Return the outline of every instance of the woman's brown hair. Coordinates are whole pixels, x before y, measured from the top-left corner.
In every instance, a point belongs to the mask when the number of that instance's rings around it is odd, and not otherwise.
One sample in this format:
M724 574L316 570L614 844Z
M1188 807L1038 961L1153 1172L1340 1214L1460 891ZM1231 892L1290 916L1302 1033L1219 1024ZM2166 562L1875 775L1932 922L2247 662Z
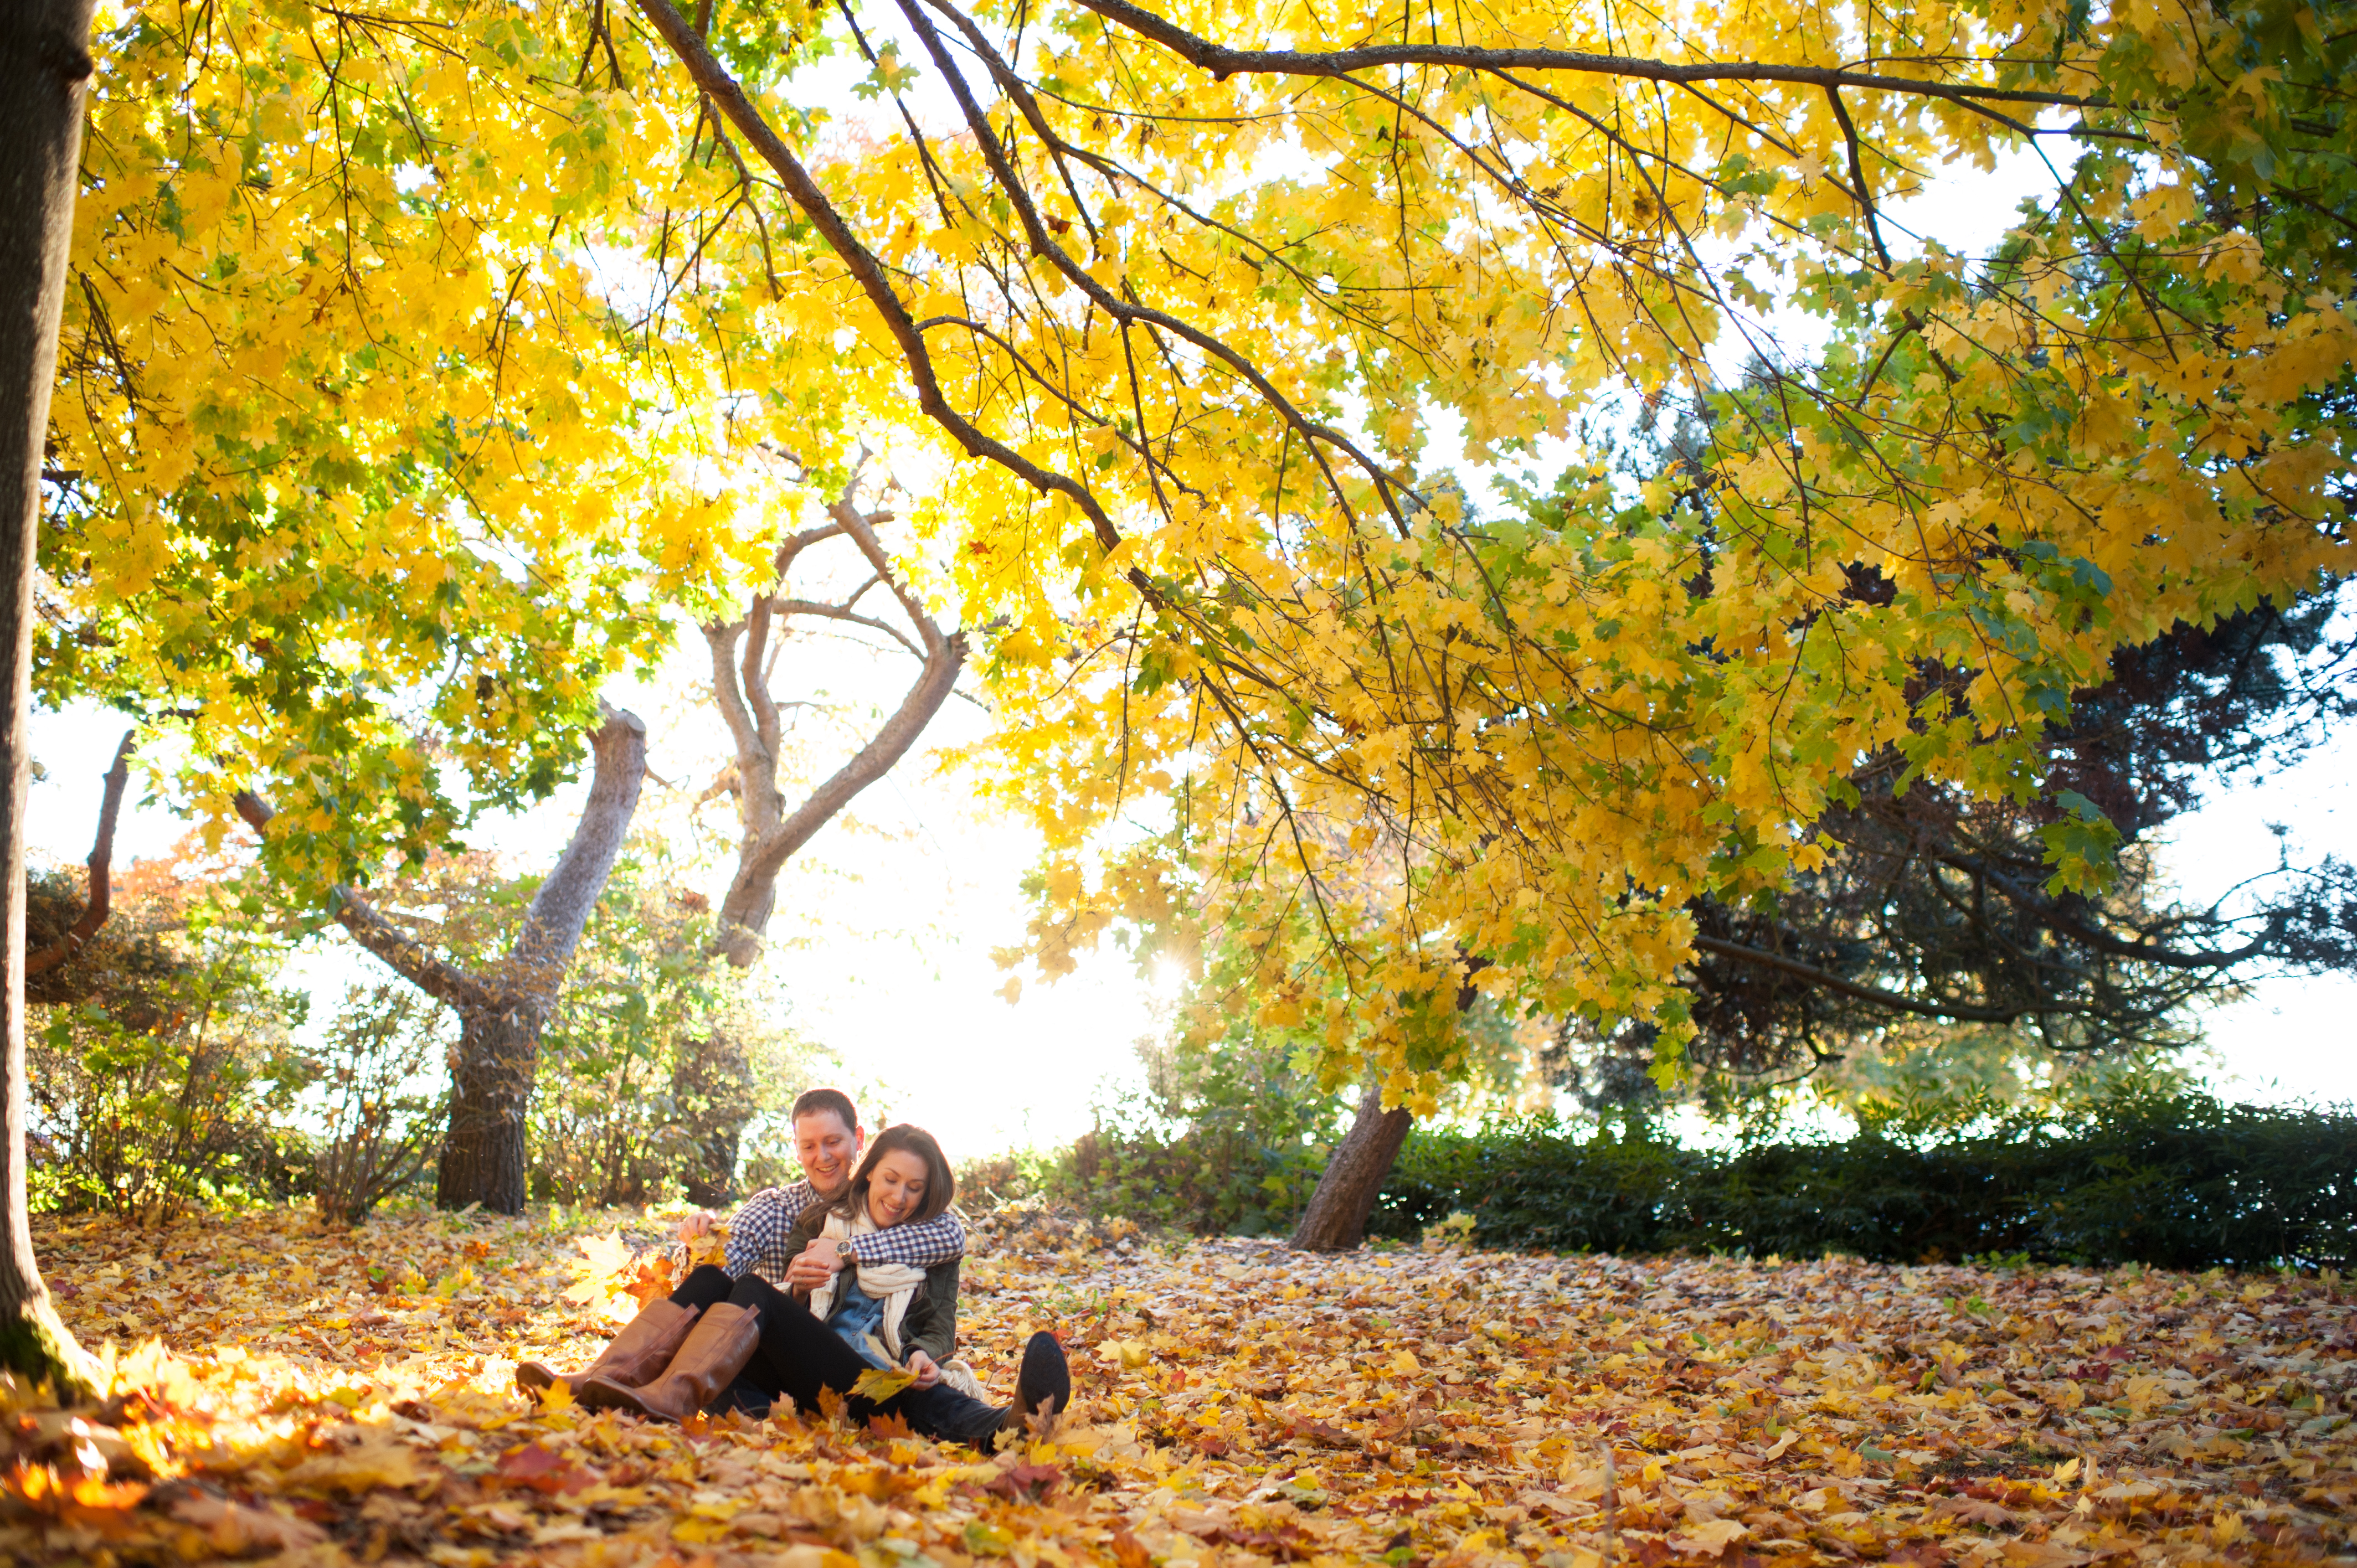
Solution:
M920 1208L900 1223L915 1223L928 1220L948 1210L954 1197L954 1178L943 1151L931 1133L910 1123L898 1123L882 1130L869 1144L840 1207L851 1215L862 1211L866 1201L872 1171L884 1155L897 1151L913 1154L924 1163L928 1174Z

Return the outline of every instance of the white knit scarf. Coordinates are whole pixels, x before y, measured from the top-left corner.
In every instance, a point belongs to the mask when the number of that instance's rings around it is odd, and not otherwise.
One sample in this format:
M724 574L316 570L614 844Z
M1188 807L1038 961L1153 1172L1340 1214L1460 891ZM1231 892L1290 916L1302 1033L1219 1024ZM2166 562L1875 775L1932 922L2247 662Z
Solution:
M899 1262L860 1263L856 1270L860 1291L884 1304L880 1335L888 1359L897 1364L904 1359L899 1330L916 1290L927 1278L925 1270ZM828 1212L821 1235L825 1239L843 1240L878 1230L863 1204L856 1215L848 1219L838 1210ZM813 1289L809 1305L811 1313L823 1323L829 1316L837 1293L835 1279L832 1276L824 1285Z

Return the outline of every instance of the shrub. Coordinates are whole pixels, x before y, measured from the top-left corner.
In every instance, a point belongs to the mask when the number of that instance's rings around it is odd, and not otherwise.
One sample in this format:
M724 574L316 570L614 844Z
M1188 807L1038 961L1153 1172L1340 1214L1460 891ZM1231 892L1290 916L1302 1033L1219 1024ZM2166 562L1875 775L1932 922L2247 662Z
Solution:
M1809 1257L1834 1251L1887 1262L1933 1262L1996 1252L2090 1265L2131 1262L2174 1268L2348 1267L2357 1257L2357 1112L2226 1105L2203 1093L2117 1095L2092 1105L2075 1126L2027 1112L1975 1133L1914 1142L1870 1126L1846 1141L1762 1144L1721 1155L1684 1149L1647 1135L1578 1137L1546 1119L1461 1131L1422 1129L1412 1135L1371 1219L1370 1233L1409 1240L1455 1209L1469 1212L1486 1246L1630 1253L1681 1249Z
M723 1205L739 1187L738 1173L757 1186L780 1169L791 1132L783 1118L797 1091L813 1079L818 1052L770 1020L775 1010L756 990L760 976L730 969L709 950L710 921L700 898L673 893L656 866L628 856L614 871L545 1029L530 1119L532 1196L571 1205L640 1204L686 1194L695 1203Z
M1260 1234L1287 1227L1313 1188L1339 1130L1344 1101L1294 1068L1284 1047L1258 1036L1242 1036L1217 1051L1144 1043L1138 1047L1148 1070L1146 1086L1100 1108L1097 1126L1060 1155L1036 1164L1017 1187L1093 1214L1124 1217L1146 1225L1179 1228L1203 1234Z
M444 1073L450 1031L447 1015L438 1005L404 983L350 988L328 1036L328 1054L317 1085L321 1130L313 1178L315 1202L323 1222L355 1227L382 1200L416 1185L437 1144L447 1118L447 1087Z
M135 891L120 949L141 956L135 981L123 971L78 972L79 999L44 1007L27 1040L30 1202L38 1208L105 1209L146 1222L159 1221L188 1204L234 1196L289 1197L307 1183L308 1163L299 1137L286 1131L283 1118L311 1075L312 1064L292 1048L288 1032L302 1003L270 987L274 955L257 945L210 932L189 933L175 911L139 908Z
M1551 1118L1542 1117L1469 1131L1423 1129L1412 1134L1370 1218L1369 1233L1414 1240L1427 1226L1461 1208L1475 1215L1478 1236L1488 1245L1559 1251L1588 1250L1624 1252L1655 1250L1676 1216L1682 1188L1704 1157L1643 1135L1606 1130L1578 1141Z

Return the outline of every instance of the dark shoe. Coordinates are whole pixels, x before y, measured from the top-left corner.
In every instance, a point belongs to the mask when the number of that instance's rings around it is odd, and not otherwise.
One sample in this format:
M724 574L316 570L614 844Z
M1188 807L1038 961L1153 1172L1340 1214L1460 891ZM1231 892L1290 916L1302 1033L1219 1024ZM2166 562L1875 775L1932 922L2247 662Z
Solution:
M586 1407L620 1409L676 1423L712 1404L732 1384L748 1362L759 1342L759 1316L751 1309L724 1302L706 1310L660 1377L638 1389L601 1377L588 1379L578 1391L578 1398Z
M613 1337L587 1370L564 1375L535 1360L518 1364L514 1382L522 1391L531 1394L561 1380L577 1399L587 1381L597 1377L627 1387L640 1387L661 1374L687 1337L701 1310L661 1299L650 1303Z
M1018 1377L1015 1402L1007 1413L1006 1425L1016 1428L1026 1427L1034 1414L1060 1415L1068 1412L1071 1399L1071 1382L1068 1362L1059 1341L1049 1332L1037 1332L1028 1343Z
M1001 1433L1019 1424L1010 1407L990 1406L942 1383L924 1390L909 1389L886 1404L886 1412L904 1417L913 1430L938 1440L971 1444L987 1452Z

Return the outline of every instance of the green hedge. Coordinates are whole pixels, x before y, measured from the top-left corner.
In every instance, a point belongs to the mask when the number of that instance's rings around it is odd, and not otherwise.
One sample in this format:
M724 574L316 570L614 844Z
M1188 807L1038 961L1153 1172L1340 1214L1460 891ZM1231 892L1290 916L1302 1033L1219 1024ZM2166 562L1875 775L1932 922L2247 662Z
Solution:
M2175 1269L2351 1266L2357 1258L2357 1112L2230 1106L2201 1095L2106 1104L2068 1129L2026 1119L1977 1136L1915 1143L1869 1129L1844 1142L1767 1144L1716 1155L1608 1133L1579 1140L1548 1120L1413 1134L1385 1186L1369 1231L1407 1240L1455 1211L1471 1214L1481 1243L1508 1249L1633 1253L1683 1250L1813 1257L1832 1251L1891 1262L1955 1261L1976 1254L2025 1254L2040 1261L2101 1264L2132 1262Z

